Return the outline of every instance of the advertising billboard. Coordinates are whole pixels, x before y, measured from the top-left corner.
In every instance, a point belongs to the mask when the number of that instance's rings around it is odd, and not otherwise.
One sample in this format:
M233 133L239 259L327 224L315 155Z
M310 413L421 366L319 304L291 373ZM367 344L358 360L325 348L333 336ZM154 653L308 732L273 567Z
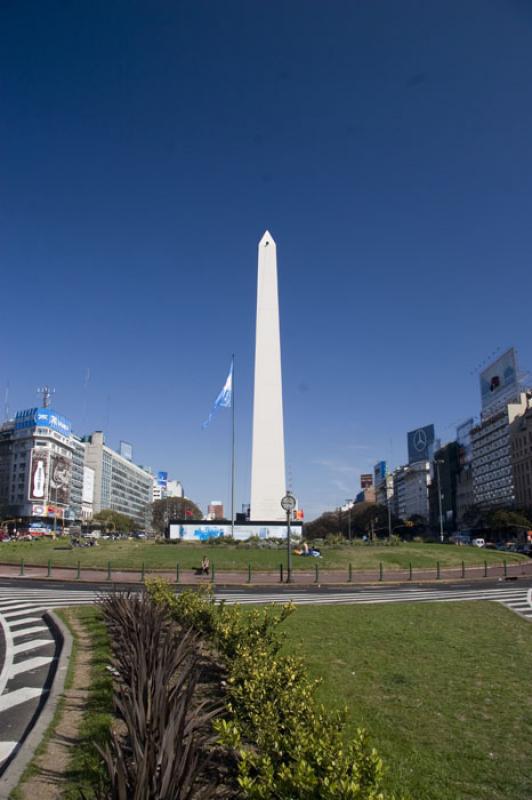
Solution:
M481 408L483 414L493 411L498 407L518 397L520 389L518 379L516 354L514 348L510 348L498 358L480 374Z
M62 519L64 515L64 509L53 505L47 505L47 517L53 517L57 519Z
M387 472L387 465L386 461L379 461L374 467L373 473L374 475L374 485L376 486L385 480Z
M58 414L53 410L49 408L33 408L18 412L15 417L15 430L20 430L26 428L45 427L53 430L67 437L71 435L71 422L64 417Z
M28 491L28 499L31 501L36 501L40 504L46 501L48 486L49 458L49 452L47 448L34 448L32 451L30 473L30 479Z
M84 465L83 470L82 503L92 504L94 500L94 483L95 471L90 467Z
M49 481L49 489L48 498L50 503L64 505L68 505L69 502L72 462L64 456L53 454L50 460Z
M370 473L360 474L360 485L362 489L366 489L372 487L373 485L373 475Z
M133 449L132 444L124 441L120 441L119 449L119 453L121 456L131 462L133 458Z
M157 471L157 482L158 486L160 486L164 488L166 488L168 483L168 472L163 471L159 471L158 473Z
M420 461L429 461L432 455L435 438L435 434L434 425L432 424L411 431L407 433L408 451L408 455L409 463L414 463Z

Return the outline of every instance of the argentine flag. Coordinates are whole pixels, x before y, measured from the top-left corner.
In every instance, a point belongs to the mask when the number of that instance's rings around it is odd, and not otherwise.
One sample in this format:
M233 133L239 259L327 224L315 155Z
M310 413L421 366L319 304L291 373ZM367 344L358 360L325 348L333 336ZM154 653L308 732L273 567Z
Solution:
M204 430L209 424L218 408L228 408L232 406L233 378L233 369L234 359L232 359L230 369L225 384L215 400L213 407L206 421L201 425Z

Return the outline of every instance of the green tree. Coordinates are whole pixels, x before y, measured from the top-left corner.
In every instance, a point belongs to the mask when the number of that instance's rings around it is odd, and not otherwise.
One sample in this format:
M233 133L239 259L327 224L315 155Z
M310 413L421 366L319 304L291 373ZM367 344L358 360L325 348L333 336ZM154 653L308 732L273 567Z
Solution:
M305 524L304 529L304 536L309 539L324 538L330 535L340 534L347 539L350 526L352 537L367 535L372 531L378 536L382 537L387 535L388 529L388 508L384 505L365 502L353 504L350 511L337 510L330 512L325 512L315 520ZM392 513L392 529L400 524L401 520Z
M489 527L495 531L500 530L525 529L527 530L531 528L530 520L523 514L509 509L499 509L488 512L488 519Z
M203 515L199 507L192 501L187 498L169 497L154 501L151 505L152 517L152 525L155 531L163 536L171 519L184 519L189 518L193 520L203 519Z
M101 524L105 530L123 533L127 533L137 529L139 526L137 522L132 517L110 509L103 509L93 516L93 522Z

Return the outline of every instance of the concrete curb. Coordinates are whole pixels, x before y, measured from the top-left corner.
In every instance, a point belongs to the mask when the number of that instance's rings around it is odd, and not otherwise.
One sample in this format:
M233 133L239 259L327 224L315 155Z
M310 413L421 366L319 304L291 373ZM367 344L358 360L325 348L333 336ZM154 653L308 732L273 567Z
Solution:
M0 782L0 800L9 800L10 794L18 784L27 766L33 757L37 748L40 743L52 720L59 700L63 693L73 642L72 636L67 628L59 618L51 610L43 615L50 627L60 649L54 677L45 703L38 718L30 732L24 740L11 764L7 768Z

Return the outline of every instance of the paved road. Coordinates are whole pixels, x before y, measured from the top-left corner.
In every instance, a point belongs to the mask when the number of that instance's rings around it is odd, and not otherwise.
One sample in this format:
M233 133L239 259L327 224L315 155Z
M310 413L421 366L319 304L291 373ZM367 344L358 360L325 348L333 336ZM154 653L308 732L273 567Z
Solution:
M52 588L48 582L40 584L33 580L24 582L19 579L15 583L8 580L0 581L0 710L0 775L16 754L18 748L34 723L45 701L54 676L59 649L52 630L44 615L49 610L67 606L94 603L103 591L109 591L109 586L86 586L82 589L67 583ZM391 587L310 588L305 589L282 586L265 589L216 590L216 599L230 603L255 604L292 601L297 604L375 604L405 602L457 602L467 600L486 600L500 603L532 622L532 580L526 578L515 582L492 581L479 586L478 582L444 585L440 584Z
M0 625L2 632L3 646L1 651L0 688L0 777L15 756L20 746L35 722L45 702L54 677L60 645L56 639L54 630L44 616L46 610L33 603L26 602L12 591L2 590L0 594Z

